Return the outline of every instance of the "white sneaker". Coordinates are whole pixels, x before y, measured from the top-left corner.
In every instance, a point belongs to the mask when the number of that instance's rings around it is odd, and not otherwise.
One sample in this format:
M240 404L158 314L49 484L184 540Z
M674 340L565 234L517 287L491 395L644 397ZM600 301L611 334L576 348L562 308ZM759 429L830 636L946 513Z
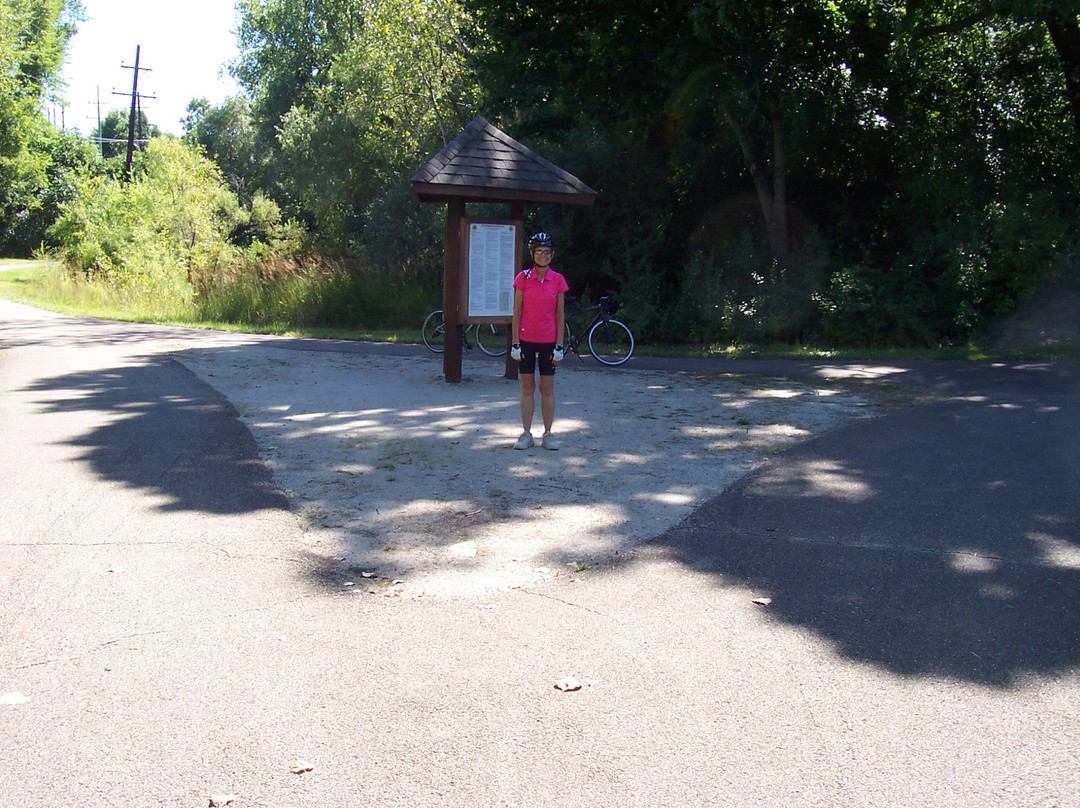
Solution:
M558 443L551 433L544 433L542 440L542 447L545 449L554 451L560 448Z
M534 446L534 441L531 433L526 431L522 433L514 445L513 448L517 450L525 450Z

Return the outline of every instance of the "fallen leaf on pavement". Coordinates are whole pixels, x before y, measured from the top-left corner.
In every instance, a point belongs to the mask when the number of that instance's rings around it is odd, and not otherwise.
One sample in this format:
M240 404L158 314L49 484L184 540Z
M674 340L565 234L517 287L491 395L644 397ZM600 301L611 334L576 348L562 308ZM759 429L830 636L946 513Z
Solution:
M583 686L581 682L572 677L565 678L555 682L555 688L564 692L575 691L580 690Z
M764 597L762 598L756 598L752 600L753 603L758 605L767 606L771 604L772 600L771 598Z

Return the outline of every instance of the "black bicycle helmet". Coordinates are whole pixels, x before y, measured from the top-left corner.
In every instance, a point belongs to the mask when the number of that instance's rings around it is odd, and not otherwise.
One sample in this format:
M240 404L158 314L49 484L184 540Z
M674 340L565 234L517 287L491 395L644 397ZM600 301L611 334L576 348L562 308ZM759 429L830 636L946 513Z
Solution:
M540 246L544 246L553 248L553 241L550 235L545 232L538 232L529 239L528 246L530 250Z

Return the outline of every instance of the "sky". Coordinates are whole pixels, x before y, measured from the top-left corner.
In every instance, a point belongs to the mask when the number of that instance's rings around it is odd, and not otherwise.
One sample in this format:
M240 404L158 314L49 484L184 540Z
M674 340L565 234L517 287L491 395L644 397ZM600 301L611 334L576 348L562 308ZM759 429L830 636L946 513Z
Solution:
M134 69L136 54L136 46L140 47L138 88L141 107L150 123L171 134L183 135L181 122L191 99L205 97L215 104L241 91L222 66L236 56L236 16L233 0L83 0L86 19L69 43L63 75L67 83L65 109L51 111L56 124L89 134L97 127L99 98L102 119L112 109L130 109Z

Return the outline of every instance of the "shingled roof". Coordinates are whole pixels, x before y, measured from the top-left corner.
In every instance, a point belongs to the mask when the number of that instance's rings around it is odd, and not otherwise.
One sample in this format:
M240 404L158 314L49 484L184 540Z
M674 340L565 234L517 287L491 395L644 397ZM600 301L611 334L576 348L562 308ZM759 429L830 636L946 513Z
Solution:
M441 202L453 197L474 201L592 204L597 193L582 181L545 159L492 125L481 116L477 116L460 134L422 167L412 180L413 191L422 202Z

